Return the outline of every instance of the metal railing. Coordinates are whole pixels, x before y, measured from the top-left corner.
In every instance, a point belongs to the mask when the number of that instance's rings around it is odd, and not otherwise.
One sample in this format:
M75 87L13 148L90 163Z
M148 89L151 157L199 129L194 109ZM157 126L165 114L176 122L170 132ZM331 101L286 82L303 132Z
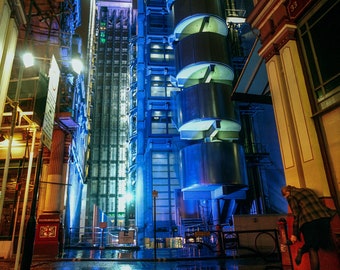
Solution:
M217 254L222 255L241 256L256 256L261 257L265 260L282 264L279 236L277 229L268 229L264 230L244 230L240 231L230 230L187 231L182 239L184 244L175 248L181 250L185 253L186 250L200 250L200 252L193 252L193 254L201 254L199 256L212 255ZM136 238L137 229L124 227L109 227L105 228L95 227L85 227L83 228L71 228L65 232L64 247L69 249L76 248L84 249L111 248L121 249L128 248L139 248ZM161 246L157 244L157 248L173 248L173 246ZM145 246L146 250L149 249Z
M97 247L101 248L110 247L137 247L136 238L136 228L126 227L108 227L104 228L96 227L82 227L80 228L70 228L67 230L65 230L64 245L65 248L88 248Z
M266 260L276 261L281 263L281 256L278 232L277 229L269 229L265 230L247 230L237 231L233 230L227 231L218 230L204 231L193 231L185 233L185 243L184 247L187 245L196 245L198 249L207 248L212 252L235 256L244 256L253 255L261 257Z

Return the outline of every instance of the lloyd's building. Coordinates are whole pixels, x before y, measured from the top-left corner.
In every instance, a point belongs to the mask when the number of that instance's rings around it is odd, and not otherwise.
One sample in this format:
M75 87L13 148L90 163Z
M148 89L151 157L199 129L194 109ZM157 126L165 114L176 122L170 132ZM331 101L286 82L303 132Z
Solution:
M132 111L131 117L136 123L136 129L132 132L131 146L135 148L131 153L136 153L136 164L130 173L136 183L136 225L145 229L145 237L153 236L152 213L153 191L156 191L155 215L157 226L169 232L178 226L181 233L188 227L226 223L226 219L231 216L236 199L245 199L245 192L247 181L243 151L237 142L241 127L238 113L230 99L234 74L231 64L231 57L228 51L227 39L228 31L220 1L169 1L162 6L153 2L148 5L138 5L137 26L146 25L144 29L138 27L136 46L136 64L137 78L135 88L131 88L132 97L136 99L137 109Z
M248 149L258 149L249 115L254 109L244 106L241 113L231 97L236 78L234 73L236 48L231 49L231 42L238 40L239 25L226 23L226 12L237 16L236 7L219 1L116 1L97 1L96 41L94 45L93 91L91 95L90 140L87 183L87 226L96 225L104 221L113 226L137 226L137 244L144 245L145 239L154 238L154 221L157 228L157 239L183 235L188 228L212 229L221 224L229 224L233 214L239 212L240 203L247 213L264 213L264 208L259 201L263 198L257 165L251 169L251 197L246 199L249 188L245 154L241 140L246 141ZM280 171L273 183L279 187L285 182ZM264 182L274 170L261 172ZM264 119L273 125L272 110ZM272 207L278 211L281 207L272 197ZM252 157L267 153L252 152ZM275 131L271 140L277 144ZM132 200L126 201L128 194L133 194ZM255 35L250 35L251 45ZM238 75L243 66L238 65ZM241 125L247 125L243 132Z

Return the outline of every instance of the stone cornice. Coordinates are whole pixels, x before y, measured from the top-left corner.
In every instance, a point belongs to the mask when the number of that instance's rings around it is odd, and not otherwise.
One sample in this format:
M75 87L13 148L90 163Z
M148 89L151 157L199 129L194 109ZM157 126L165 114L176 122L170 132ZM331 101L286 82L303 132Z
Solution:
M265 43L259 51L259 55L263 57L264 58L266 62L274 55L277 55L280 49L290 40L296 40L295 33L297 26L294 24L290 24L286 23L288 24L283 24L278 30L272 38L272 39Z
M263 47L260 49L259 54L267 61L274 55L278 54L278 51L290 40L295 40L296 21L313 2L318 2L315 0L260 0L249 15L247 19L247 22L260 31L260 39Z
M269 0L271 1L265 0L260 0L246 19L247 23L251 24L253 28L261 29L266 22L270 20L273 14L278 8L278 7L286 2L286 0L279 0L281 1L273 0Z

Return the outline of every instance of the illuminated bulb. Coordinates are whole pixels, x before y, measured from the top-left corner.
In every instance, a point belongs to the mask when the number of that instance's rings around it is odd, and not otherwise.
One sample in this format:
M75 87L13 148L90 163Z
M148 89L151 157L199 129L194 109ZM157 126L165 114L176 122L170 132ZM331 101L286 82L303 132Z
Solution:
M25 53L24 53L23 57L23 61L24 65L26 68L30 67L34 65L34 58L32 54L32 53L27 52Z
M79 75L83 69L83 65L81 60L76 58L77 59L72 59L71 63L72 65L72 69Z

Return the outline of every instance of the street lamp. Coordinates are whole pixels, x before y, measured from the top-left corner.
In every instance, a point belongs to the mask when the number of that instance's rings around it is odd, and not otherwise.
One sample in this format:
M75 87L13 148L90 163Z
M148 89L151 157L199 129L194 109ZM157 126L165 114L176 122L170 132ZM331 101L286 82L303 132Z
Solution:
M83 64L80 58L73 58L71 61L71 65L73 70L79 75L82 72L83 68Z
M154 239L154 257L155 261L157 257L156 253L157 251L156 234L156 200L158 196L158 191L154 190L152 191L153 203L153 223Z
M22 254L21 270L30 269L31 264L33 255L36 225L36 207L38 200L38 195L40 179L40 175L42 163L42 159L44 144L42 140L40 140L39 154L37 160L37 169L35 177L33 193L30 215L27 225L26 229L26 233L24 247ZM78 69L74 71L78 74L80 74L82 67L82 62L76 61L72 67ZM54 56L51 61L51 67L53 67L53 62L57 66ZM51 69L50 70L50 80L54 79L59 81L59 74L56 79L51 77ZM25 58L31 63L31 55ZM32 58L43 59L41 60L46 60L46 58L41 58L32 56ZM17 256L20 255L20 249L17 253ZM22 240L22 236L19 236L19 240ZM54 109L52 118L54 119ZM56 75L55 74L52 70L52 74ZM44 125L42 128L44 132Z
M35 59L44 60L50 60L50 58L36 57L30 52L25 52L22 57L25 68L28 68L33 66L35 62ZM82 72L84 68L82 60L78 57L73 57L70 62L71 64L72 70L78 75ZM66 62L68 62L67 60Z
M16 256L15 265L14 269L18 269L20 256L21 254L21 250L23 234L25 222L27 204L28 200L30 182L32 169L34 154L34 153L36 134L38 127L34 122L32 125L33 133L30 152L29 157L28 171L27 173L26 184L25 188L24 201L21 217L20 227L18 239L17 251Z
M34 65L34 58L32 54L33 53L27 52L23 54L23 63L26 68L30 67Z
M14 269L17 270L19 266L23 236L28 199L29 189L30 182L34 155L35 142L36 138L36 133L39 127L37 124L29 119L29 123L31 123L33 131L29 160L25 191L23 207L21 217L17 248L15 263ZM32 241L32 246L31 248L33 253L33 247L35 228L35 219L31 220L32 212L35 217L36 203L35 193L39 192L38 191L38 181L35 182L33 197L31 208L31 213L30 218L27 225L26 232L24 247L27 248L28 241ZM23 65L20 66L19 75L17 86L17 91L18 96L16 100L19 100L19 93L20 93L23 76L23 72L24 68L31 67L34 63L34 56L30 53L23 53ZM27 261L27 255L26 256L23 251L23 258L22 262L21 269L25 269L26 266L24 262ZM15 115L12 115L12 122L15 121ZM13 130L11 128L11 134L14 133L14 127ZM18 101L15 107L18 110ZM41 146L39 151L42 152L42 148ZM29 232L33 229L33 233ZM31 260L28 264L30 265Z

